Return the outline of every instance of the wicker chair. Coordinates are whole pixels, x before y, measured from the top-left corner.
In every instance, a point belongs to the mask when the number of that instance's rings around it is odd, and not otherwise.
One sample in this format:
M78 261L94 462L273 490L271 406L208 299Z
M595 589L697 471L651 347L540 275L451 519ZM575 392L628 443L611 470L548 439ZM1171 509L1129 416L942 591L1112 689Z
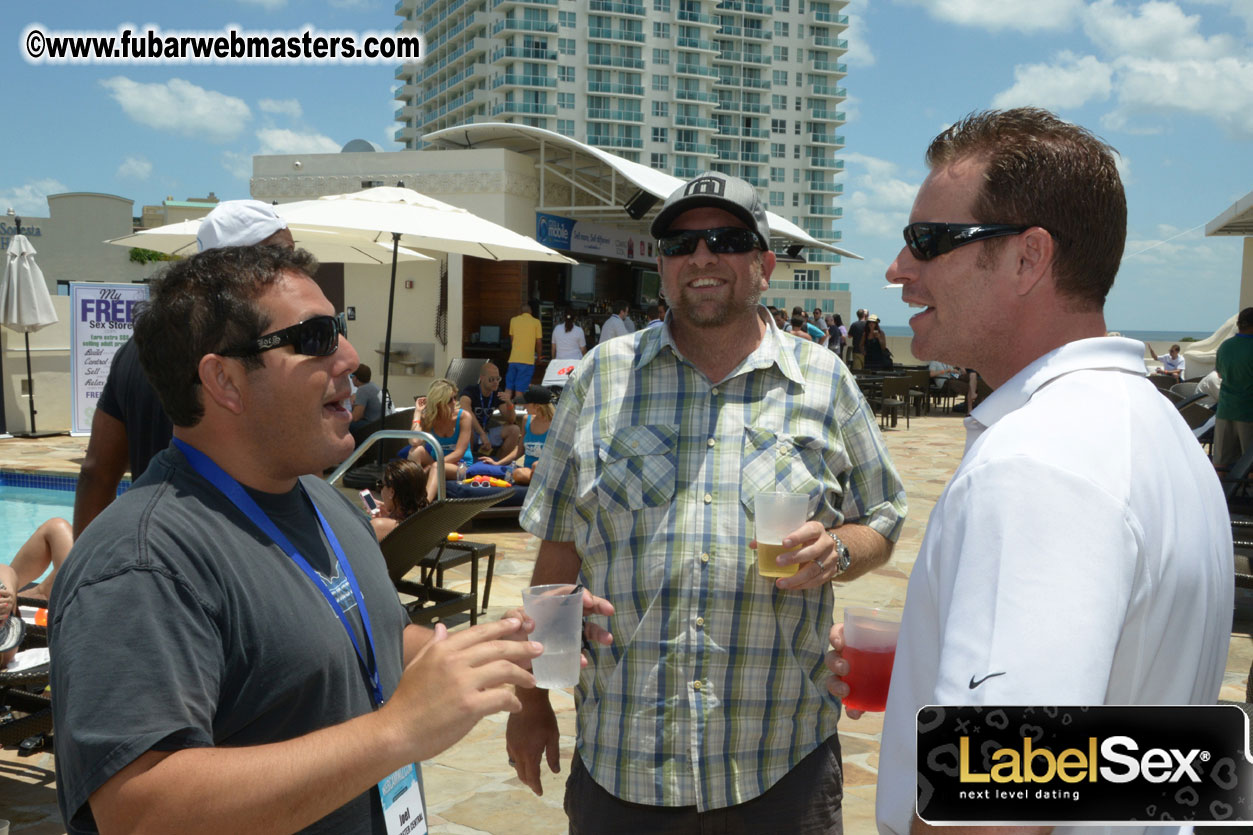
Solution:
M457 612L468 611L471 625L477 624L478 604L478 559L472 556L467 560L463 550L446 556L447 535L473 519L479 512L508 498L512 493L512 488L480 497L439 500L409 516L380 542L390 578L398 590L417 599L405 605L414 623L427 623ZM437 585L443 568L469 560L471 568L471 590L467 593L456 592ZM417 583L403 578L414 566L420 568L420 578ZM491 565L489 561L489 585Z

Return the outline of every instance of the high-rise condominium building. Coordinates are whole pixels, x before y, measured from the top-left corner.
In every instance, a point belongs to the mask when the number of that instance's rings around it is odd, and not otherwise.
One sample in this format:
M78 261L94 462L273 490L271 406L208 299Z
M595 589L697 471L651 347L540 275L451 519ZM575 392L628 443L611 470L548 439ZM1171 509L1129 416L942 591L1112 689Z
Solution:
M422 147L423 134L470 122L507 121L545 128L685 179L708 168L736 175L756 185L774 212L790 219L815 238L832 243L841 239L833 224L842 211L832 204L843 188L839 182L843 88L846 16L840 14L847 0L455 0L400 0L396 7L401 30L416 30L424 35L425 60L398 68L398 140L413 150ZM809 261L838 261L839 256L811 248Z

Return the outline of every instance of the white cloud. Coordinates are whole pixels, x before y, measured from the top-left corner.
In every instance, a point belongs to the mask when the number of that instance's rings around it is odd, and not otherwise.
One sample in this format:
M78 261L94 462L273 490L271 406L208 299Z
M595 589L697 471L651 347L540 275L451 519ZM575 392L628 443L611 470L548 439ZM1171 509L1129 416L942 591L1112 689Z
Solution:
M246 153L227 151L221 154L221 164L226 171L238 179L249 180L252 174L252 156Z
M1046 2L1032 0L906 0L911 4L924 7L936 18L950 23L981 28L993 31L1012 29L1024 32L1067 30L1083 6L1083 0L1052 0Z
M1107 128L1136 133L1161 133L1163 117L1172 114L1202 115L1211 119L1225 132L1235 139L1253 139L1253 61L1233 57L1211 61L1193 60L1176 61L1130 58L1119 60L1115 87L1118 105L1101 120Z
M343 145L317 132L302 132L285 129L267 128L257 131L256 135L262 146L256 153L260 155L269 155L303 153L338 153Z
M116 173L117 178L126 178L140 180L147 180L151 173L153 168L152 163L143 157L132 156L128 156L119 167Z
M1241 54L1242 50L1237 39L1226 33L1207 37L1199 33L1200 15L1186 15L1176 3L1150 0L1133 11L1123 8L1114 0L1097 0L1084 12L1084 31L1093 42L1111 56L1190 60L1206 60Z
M851 67L862 68L874 66L877 60L870 45L870 29L866 22L865 13L868 9L868 0L853 0L844 8L844 14L848 17L849 23L843 37L848 40L849 48L841 60Z
M1115 153L1114 156L1115 165L1121 181L1125 187L1132 185L1135 183L1132 173L1132 166L1129 158L1119 153Z
M857 153L843 154L849 172L858 172L851 177L852 192L847 193L841 204L844 208L844 218L853 224L854 231L858 237L878 236L899 238L900 231L907 221L919 184L906 182L898 176L896 163Z
M1079 56L1069 52L1062 52L1053 64L1020 65L1014 68L1015 84L997 95L992 101L993 107L1002 108L1030 105L1054 110L1080 107L1090 101L1108 99L1111 93L1113 68L1092 56Z
M218 142L223 142L237 137L251 116L248 106L240 99L196 86L185 80L176 78L164 83L139 83L120 75L100 81L129 117L140 124L162 131Z
M257 105L259 110L269 113L289 116L294 119L298 119L303 115L302 107L299 101L295 99L285 99L281 100L271 99L260 99Z
M0 191L0 213L12 207L17 214L25 216L46 216L48 212L46 197L50 194L55 194L67 191L67 186L55 179L45 178Z

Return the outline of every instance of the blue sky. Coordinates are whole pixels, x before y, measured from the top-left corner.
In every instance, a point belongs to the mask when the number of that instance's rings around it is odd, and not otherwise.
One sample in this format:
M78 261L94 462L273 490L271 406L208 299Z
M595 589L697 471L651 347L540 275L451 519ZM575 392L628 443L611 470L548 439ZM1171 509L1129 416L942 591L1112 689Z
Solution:
M959 117L976 109L1034 104L1089 127L1119 150L1130 205L1127 253L1106 310L1111 329L1211 331L1236 311L1241 253L1239 238L1205 238L1203 225L1253 188L1253 1L1238 0L853 0L844 11L850 16L846 104L843 245L867 257L864 262L846 261L834 275L852 286L854 306L872 308L890 325L905 325L909 314L882 276L900 246L900 231L925 170L921 156L930 138ZM133 198L137 205L215 193L224 199L247 196L251 154L329 152L358 136L392 150L394 65L329 63L293 66L156 64L29 64L22 58L21 37L31 23L60 31L105 30L154 24L165 30L218 30L234 24L252 34L305 29L359 33L393 30L397 21L391 0L216 0L202 3L134 2L111 4L51 1L7 8L0 72L10 93L4 123L9 164L0 166L0 213L9 206L34 217L47 215L44 195L64 191L101 191Z

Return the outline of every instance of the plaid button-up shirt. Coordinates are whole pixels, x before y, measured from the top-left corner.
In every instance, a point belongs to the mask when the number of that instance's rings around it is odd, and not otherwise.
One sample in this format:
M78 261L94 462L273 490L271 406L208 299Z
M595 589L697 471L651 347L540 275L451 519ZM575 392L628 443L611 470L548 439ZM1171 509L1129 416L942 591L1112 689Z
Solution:
M593 649L578 686L578 751L593 778L614 795L629 802L665 806L696 805L701 811L743 803L760 795L837 730L838 702L826 692L823 658L835 603L832 587L783 592L757 573L753 539L753 496L765 490L809 493L811 516L831 528L847 520L867 525L895 542L906 512L904 492L869 408L844 366L827 349L779 332L765 315L768 330L761 344L725 380L712 382L679 355L667 325L608 341L584 357L562 395L522 515L523 528L546 540L575 542L585 585L616 607L608 625L615 644Z

